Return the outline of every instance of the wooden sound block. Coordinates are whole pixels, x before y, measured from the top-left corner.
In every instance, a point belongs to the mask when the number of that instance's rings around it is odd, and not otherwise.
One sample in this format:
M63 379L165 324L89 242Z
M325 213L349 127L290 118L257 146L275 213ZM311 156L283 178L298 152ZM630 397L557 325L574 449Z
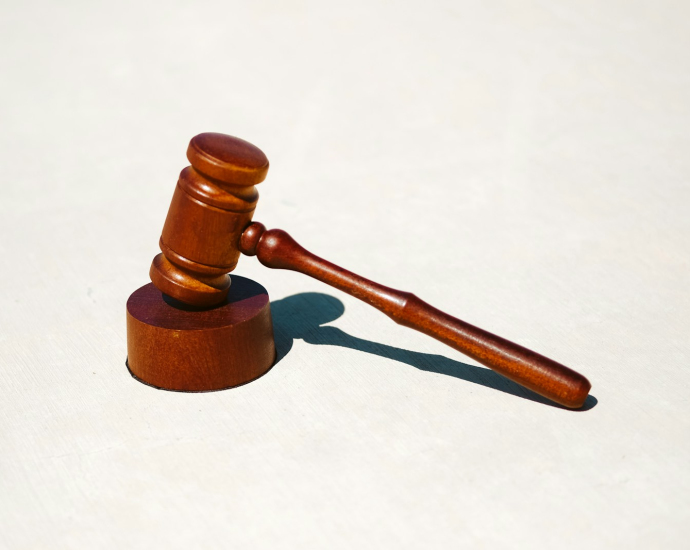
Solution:
M186 305L163 294L152 284L145 285L134 292L127 301L127 330L128 352L127 366L134 377L147 384L162 389L181 391L210 391L233 387L252 381L266 373L274 364L276 356L269 298L265 288L249 279L233 275L228 295L224 302L211 309L201 309Z

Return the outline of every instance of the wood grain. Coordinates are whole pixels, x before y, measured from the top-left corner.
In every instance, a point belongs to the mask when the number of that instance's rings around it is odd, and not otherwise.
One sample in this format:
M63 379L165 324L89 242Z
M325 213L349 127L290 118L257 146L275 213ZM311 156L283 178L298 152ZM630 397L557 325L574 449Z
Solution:
M206 133L195 136L190 142L187 155L192 165L182 170L170 206L159 243L162 253L154 258L150 270L151 281L164 293L187 304L208 307L223 303L230 286L230 279L227 274L235 268L240 254L237 245L240 235L252 218L258 199L258 193L254 185L264 180L269 166L267 158L261 150L241 139L217 133Z
M533 391L566 407L578 408L583 405L591 386L586 378L565 366L525 348L449 315L427 304L411 293L392 289L361 277L306 251L282 230L267 231L262 224L250 222L259 196L254 186L265 178L268 168L268 160L260 149L235 137L214 133L196 135L191 141L187 153L192 165L181 172L159 243L162 253L154 258L150 271L151 280L160 291L186 304L202 308L222 304L232 286L228 273L235 268L240 254L256 255L265 266L299 271L352 295L379 309L399 324L412 328L439 340Z
M128 368L135 377L148 384L159 388L182 391L211 391L241 385L257 378L269 370L275 360L275 351L268 293L262 286L250 279L234 276L233 282L223 304L211 309L193 308L165 296L152 284L145 285L131 295L127 303Z

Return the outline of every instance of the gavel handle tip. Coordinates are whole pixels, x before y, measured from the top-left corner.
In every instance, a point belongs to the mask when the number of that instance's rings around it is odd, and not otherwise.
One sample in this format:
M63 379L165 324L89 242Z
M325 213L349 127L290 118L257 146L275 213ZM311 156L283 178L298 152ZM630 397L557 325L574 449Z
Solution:
M262 224L258 222L252 222L244 230L240 237L238 248L244 254L248 256L255 256L257 252L257 247L261 238L266 231L266 227Z

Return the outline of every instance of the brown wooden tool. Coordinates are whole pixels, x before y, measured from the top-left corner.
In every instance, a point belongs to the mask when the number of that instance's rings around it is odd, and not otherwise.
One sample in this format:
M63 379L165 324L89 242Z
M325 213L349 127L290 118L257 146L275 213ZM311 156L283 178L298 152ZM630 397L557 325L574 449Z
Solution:
M271 268L288 269L306 274L372 305L400 324L417 330L437 339L523 386L566 407L578 408L583 405L591 386L584 376L554 361L442 312L409 293L395 290L363 278L308 252L282 230L267 230L262 224L250 222L258 197L254 186L265 178L269 162L261 151L247 142L220 134L200 134L191 140L187 155L192 165L182 171L160 240L161 253L154 259L150 273L154 285L171 299L148 291L147 298L155 302L158 313L142 321L143 312L152 310L150 306L137 309L136 291L128 303L129 366L134 375L153 385L170 389L192 390L217 389L250 381L268 370L274 361L272 329L266 320L269 309L267 296L259 300L262 305L240 322L229 323L221 314L223 328L199 325L199 319L206 319L215 308L234 310L227 302L233 298L237 310L244 300L234 298L228 274L236 265L240 252L250 256L256 255L261 263ZM203 344L199 343L200 332L193 334L183 327L175 337L170 330L185 307L208 308L195 311L191 318L197 320L196 331L204 329ZM242 334L243 344L231 350L227 348L227 339L237 340L233 333L242 322L255 328ZM179 345L170 352L171 341Z

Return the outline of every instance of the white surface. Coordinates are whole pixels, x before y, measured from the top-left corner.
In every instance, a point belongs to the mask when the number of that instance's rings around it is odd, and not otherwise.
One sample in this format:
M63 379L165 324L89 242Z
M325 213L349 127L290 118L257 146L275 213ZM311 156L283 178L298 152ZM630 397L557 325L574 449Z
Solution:
M689 276L690 248L690 8L686 2L368 2L325 2L5 2L0 20L0 165L0 290L0 546L5 548L684 548L690 535ZM444 310L537 350L587 374L599 404L586 412L568 412L465 379L485 380L465 357L302 275L265 269L255 259L243 258L236 273L261 281L275 300L307 292L325 293L344 303L345 313L329 324L351 336L426 356L359 342L360 350L326 343L354 341L333 329L308 327L306 310L283 327L303 336L268 375L240 389L208 394L161 393L136 382L127 374L124 303L144 283L189 139L199 131L229 132L259 145L272 161L255 219L287 230L309 249L383 284L411 291Z

